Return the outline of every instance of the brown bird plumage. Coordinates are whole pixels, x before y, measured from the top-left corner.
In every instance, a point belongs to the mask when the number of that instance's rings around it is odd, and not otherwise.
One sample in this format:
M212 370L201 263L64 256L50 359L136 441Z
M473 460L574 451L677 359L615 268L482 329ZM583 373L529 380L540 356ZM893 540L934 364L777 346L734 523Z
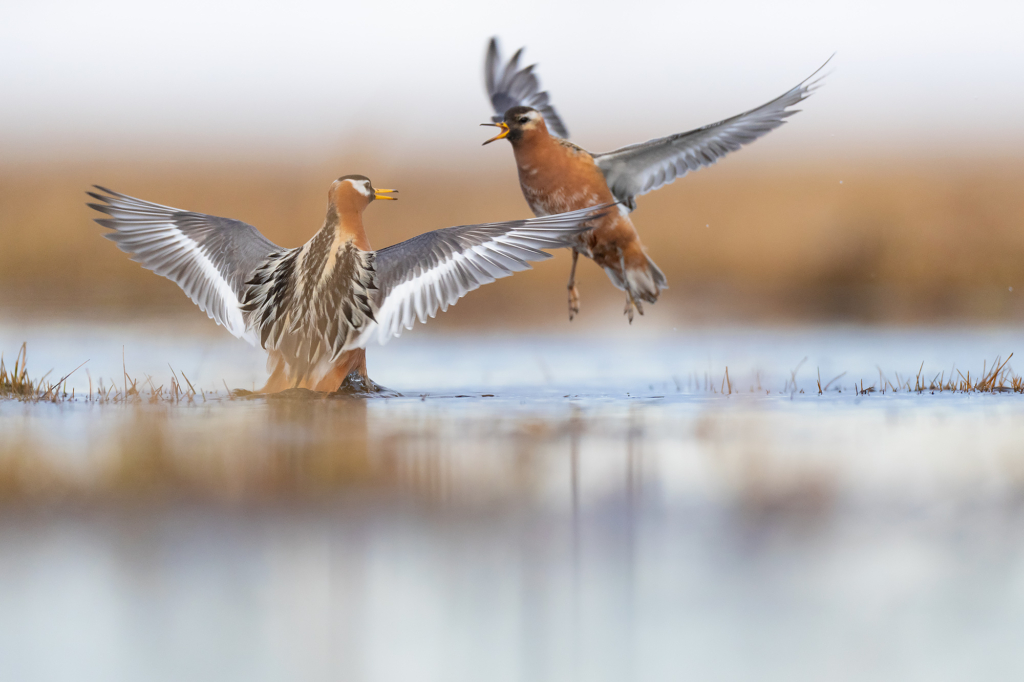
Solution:
M366 374L365 348L373 339L382 344L451 306L461 297L480 286L529 268L528 262L551 257L543 249L568 247L591 219L604 217L609 206L586 207L583 211L528 220L451 227L424 233L407 241L373 252L363 224L363 212L374 199L391 199L392 190L374 189L366 176L352 175L338 178L330 188L324 225L304 246L288 249L275 245L246 223L162 206L97 187L91 207L107 216L96 221L113 231L105 235L145 267L177 283L197 305L232 334L268 351L271 376L261 392L275 392L294 387L333 392L349 377L356 386L376 389Z
M241 301L241 308L248 327L260 330L262 346L268 350L268 367L272 373L261 392L270 393L295 387L334 392L353 371L368 383L364 348L353 346L362 328L373 322L374 312L371 300L376 287L373 256L362 218L363 213L373 199L394 199L388 195L393 190L375 190L365 176L346 176L335 181L328 192L328 206L324 225L316 235L302 247L271 256L252 275Z
M508 132L504 137L511 141L517 165L521 189L532 211L538 216L549 215L594 205L616 202L604 177L591 154L574 144L550 134L543 117L535 109L515 106L506 113L505 122ZM575 283L575 272L579 253L583 254L602 267L615 285L626 292L625 314L632 323L634 308L643 314L642 302L654 303L667 284L664 274L647 254L627 211L622 207L591 223L591 230L578 236L573 246L573 262L568 284L570 321L579 311L579 298Z
M578 236L573 245L573 259L568 286L570 321L579 311L579 296L575 284L575 271L580 252L602 267L614 285L626 292L625 314L632 323L634 309L643 315L643 302L654 303L667 284L664 274L646 253L628 213L636 207L636 196L652 191L737 149L783 124L785 119L798 111L789 108L807 97L817 85L809 79L774 100L742 114L695 130L632 145L604 154L593 154L564 139L569 133L533 73L534 65L519 68L520 48L507 63L502 62L495 38L489 44L485 65L485 80L489 97L496 113L489 125L501 128L503 132L483 144L506 138L512 144L523 194L534 214L540 216L616 200L621 208L592 223L592 230Z

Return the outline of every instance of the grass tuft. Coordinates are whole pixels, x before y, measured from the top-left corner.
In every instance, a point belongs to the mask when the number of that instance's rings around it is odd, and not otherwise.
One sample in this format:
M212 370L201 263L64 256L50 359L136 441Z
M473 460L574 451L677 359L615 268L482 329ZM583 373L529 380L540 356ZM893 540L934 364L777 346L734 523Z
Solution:
M27 368L27 344L23 343L15 359L12 370L7 370L4 354L0 353L0 398L13 399L22 401L37 402L46 401L57 402L62 394L61 390L67 379L73 372L63 377L57 383L51 383L45 380L51 372L45 374L38 380L30 378Z
M89 391L87 395L76 396L74 389L68 394L66 383L73 374L87 364L87 360L55 382L47 382L48 372L38 379L32 379L27 368L27 344L23 343L10 370L6 366L4 355L0 352L0 399L11 399L26 402L60 402L80 400L98 403L178 403L195 404L198 396L204 403L211 394L206 391L197 391L184 373L180 373L184 383L179 380L178 373L171 367L171 378L167 388L162 384L157 386L147 374L146 380L150 390L147 397L140 388L138 379L131 377L124 366L121 383L111 378L108 386L101 377L95 390L89 374Z

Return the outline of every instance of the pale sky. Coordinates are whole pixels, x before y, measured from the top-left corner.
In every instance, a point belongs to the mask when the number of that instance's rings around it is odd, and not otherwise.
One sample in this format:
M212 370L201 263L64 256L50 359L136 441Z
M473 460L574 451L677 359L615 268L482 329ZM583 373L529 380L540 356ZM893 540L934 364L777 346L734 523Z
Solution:
M1024 147L1024 1L843 2L738 0L734 2L453 2L269 2L9 0L0 11L0 155L9 159L62 157L128 150L183 155L251 150L254 155L317 156L342 144L394 154L476 153L487 132L476 126L490 115L482 84L482 60L487 38L498 34L507 53L525 44L527 63L538 62L540 78L576 141L594 152L696 127L759 105L795 85L836 52L825 87L811 98L791 124L759 144L768 152L853 149L866 155L915 150L1000 152Z

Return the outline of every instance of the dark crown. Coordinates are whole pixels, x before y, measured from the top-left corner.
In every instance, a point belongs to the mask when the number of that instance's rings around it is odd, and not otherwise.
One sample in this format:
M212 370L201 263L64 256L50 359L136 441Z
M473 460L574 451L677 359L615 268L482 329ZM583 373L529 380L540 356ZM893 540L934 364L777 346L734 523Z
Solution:
M506 111L505 116L505 122L514 122L519 117L525 114L537 111L534 108L525 106L516 106Z

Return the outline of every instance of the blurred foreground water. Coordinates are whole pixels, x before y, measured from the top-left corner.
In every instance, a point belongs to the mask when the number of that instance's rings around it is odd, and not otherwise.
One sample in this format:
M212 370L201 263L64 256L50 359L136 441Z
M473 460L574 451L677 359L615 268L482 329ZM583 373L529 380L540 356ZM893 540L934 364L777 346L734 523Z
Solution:
M1016 349L1023 330L749 329L668 330L644 337L637 327L611 336L457 337L411 334L368 354L372 378L405 394L395 399L224 399L224 386L250 388L264 379L261 354L232 339L161 325L71 327L5 322L0 337L7 361L28 340L30 369L64 374L89 359L68 383L79 399L100 381L122 383L122 367L143 386L168 384L172 365L208 395L191 404L99 404L85 400L55 404L0 404L0 679L23 680L815 680L1020 679L1024 664L1024 441L1024 395L891 392L858 395L853 386L959 371L975 374Z

